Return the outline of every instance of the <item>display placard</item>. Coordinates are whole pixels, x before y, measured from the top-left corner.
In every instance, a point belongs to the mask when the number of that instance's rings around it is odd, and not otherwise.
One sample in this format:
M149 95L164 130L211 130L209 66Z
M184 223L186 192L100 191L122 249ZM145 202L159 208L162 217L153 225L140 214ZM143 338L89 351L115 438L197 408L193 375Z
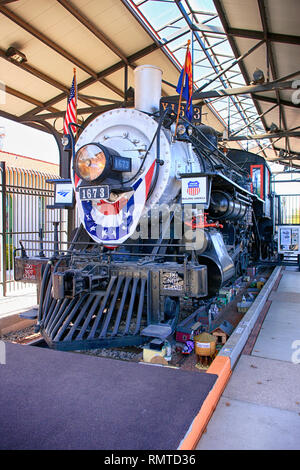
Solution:
M287 253L300 254L300 248L299 244L300 238L300 226L278 226L278 253L282 254Z
M70 182L56 182L55 185L55 190L54 203L55 205L59 204L63 204L65 206L72 206L73 204L73 190L72 183Z
M206 176L198 176L186 177L186 176L181 179L182 185L182 204L200 204L207 205L208 203L209 188L208 179Z

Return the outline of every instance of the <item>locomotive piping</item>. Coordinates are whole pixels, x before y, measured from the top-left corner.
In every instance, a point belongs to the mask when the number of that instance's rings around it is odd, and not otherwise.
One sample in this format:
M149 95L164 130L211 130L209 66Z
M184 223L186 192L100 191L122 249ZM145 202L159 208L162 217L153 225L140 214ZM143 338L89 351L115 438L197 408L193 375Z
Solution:
M225 159L229 165L235 168L240 172L245 172L246 174L246 171L241 168L237 165L231 160L213 144L212 144L203 132L191 123L184 117L180 118L183 120L196 130L196 131L200 133L200 134L209 144L213 146L215 150L222 158L223 159ZM206 147L206 149L211 153L209 154L213 154L213 153L209 148L209 147L202 142L202 145Z

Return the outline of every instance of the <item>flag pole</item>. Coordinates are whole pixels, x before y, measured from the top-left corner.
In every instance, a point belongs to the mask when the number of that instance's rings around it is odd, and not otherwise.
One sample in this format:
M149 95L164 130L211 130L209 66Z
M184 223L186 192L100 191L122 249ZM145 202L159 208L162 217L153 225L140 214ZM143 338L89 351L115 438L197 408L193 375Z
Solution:
M76 73L76 69L74 66L73 70L74 78L74 84L75 100L76 117L76 125L78 121L77 118L77 80ZM77 133L77 129L76 127L75 136Z
M183 79L182 79L180 95L179 99L177 115L175 131L174 135L176 136L179 119L181 105L183 89L185 79L186 67L188 53L190 44L190 40L188 40L187 44L187 48L185 60L183 72Z

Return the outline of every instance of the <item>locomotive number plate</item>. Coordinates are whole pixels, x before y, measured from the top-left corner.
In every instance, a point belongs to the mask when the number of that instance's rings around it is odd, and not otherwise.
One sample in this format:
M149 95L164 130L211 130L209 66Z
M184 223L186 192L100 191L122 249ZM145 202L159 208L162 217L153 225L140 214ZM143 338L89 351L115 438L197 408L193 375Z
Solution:
M109 198L109 187L108 185L105 185L101 186L92 186L80 187L79 190L79 196L81 200L105 199Z

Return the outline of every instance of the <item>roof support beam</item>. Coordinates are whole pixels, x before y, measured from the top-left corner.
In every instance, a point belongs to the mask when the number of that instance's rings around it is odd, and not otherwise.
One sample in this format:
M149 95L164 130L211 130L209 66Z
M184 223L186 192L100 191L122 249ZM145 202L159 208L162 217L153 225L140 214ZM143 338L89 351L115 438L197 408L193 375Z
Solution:
M291 153L290 155L284 155L283 159L288 159L299 158L300 156L300 154ZM278 148L276 147L278 151L282 151L283 149L278 147Z
M270 66L273 80L277 80L277 74L274 56L273 54L272 45L267 39L268 35L268 24L265 6L264 0L257 0L260 13L261 20L265 37L267 42L267 59L269 63L266 65ZM283 108L281 104L281 99L280 94L278 89L276 89L276 96L277 102L279 106L279 127L281 127L281 121L285 130L287 130L287 126L284 112ZM288 138L287 140L287 145L290 152L290 146Z
M228 27L227 34L232 37L237 37L253 39L257 39L259 40L264 39L264 32L262 31L248 30L236 28L232 28ZM268 32L267 36L267 40L274 42L284 43L289 44L300 45L300 36L280 34Z
M8 86L5 86L5 92L22 100L30 103L36 105L34 106L39 106L43 105L43 103L23 93ZM55 112L58 110L50 106L47 106L47 109L53 112Z
M294 137L299 138L300 136L300 131L280 131L280 132L251 135L238 136L238 135L234 136L230 136L221 140L225 141L229 141L256 140L260 140L270 138L275 138Z
M178 8L186 22L192 31L199 45L202 49L209 62L217 76L220 72L221 67L219 63L215 63L215 61L208 51L207 52L206 46L204 40L200 36L197 31L194 30L194 26L189 16L185 10L180 0L174 0ZM240 113L243 120L247 123L246 117L244 115L243 111L240 106L237 99L235 101L234 97L230 97L233 104ZM219 80L226 89L227 84L224 78L222 73L219 77Z
M218 35L203 32L203 36L206 47L208 44L211 48L211 53L214 58L219 70L216 78L212 78L211 84L214 79L219 78L220 82L222 80L222 76L224 77L227 85L231 86L233 75L229 76L232 72L230 69L244 59L235 56L237 62L232 64L228 69L222 71L224 65L220 63L219 59L220 55L215 51L215 45L210 46L209 38L219 38ZM238 113L245 123L246 125L249 118L248 114L242 105L240 99L231 98L228 102L228 106L230 107L230 100L237 110ZM192 14L197 24L199 23L193 9L188 0L185 0L191 15ZM228 114L227 126L230 127L230 119ZM218 18L218 15L214 15L212 19ZM224 27L223 27L222 31L226 34ZM225 40L227 40L227 36L225 36ZM246 53L246 57L251 51L248 53ZM236 75L240 76L240 72ZM210 19L205 21L212 21ZM232 58L234 60L234 53ZM208 86L205 83L204 86Z
M47 75L30 65L29 65L27 61L20 63L12 60L11 58L7 57L4 50L0 49L0 57L6 60L10 63L16 66L38 78L47 83L64 92L66 96L69 94L69 90L67 87L51 77ZM96 104L93 101L84 98L80 101L92 106Z
M224 90L214 91L213 90L206 92L202 92L197 90L193 95L193 99L201 99L214 98L218 96L234 96L246 94L251 93L249 94L260 92L272 91L281 90L293 89L293 81L281 82L274 81L267 83L255 85L250 85L232 89L228 88L222 89Z
M268 110L261 114L256 117L253 121L249 122L249 126L251 126L260 119L268 113L274 109L278 106L277 102L276 104L268 109ZM246 129L248 127L246 126L243 127L230 135L230 137L233 137L238 134L242 131Z
M249 34L249 31L241 30L234 30L228 26L226 17L221 4L220 0L214 0L215 5L224 28L228 36L229 41L234 52L237 57L238 53L238 49L234 40L234 36L244 37L248 37L252 39L259 39L266 38L269 44L271 41L276 42L280 42L289 44L293 44L300 45L300 36L293 36L278 34L273 34L268 32L268 29L264 32L259 31L254 34ZM253 100L259 115L262 111L259 102L259 100L268 102L273 103L277 103L277 99L268 98L262 97L261 100L259 95L252 94ZM246 69L243 63L241 63L240 66L243 75L245 79L246 83L251 83ZM298 74L298 72L295 74L290 74L290 75L277 80L283 81L289 79ZM267 125L264 117L262 117L262 122L266 130L267 129ZM274 145L274 140L271 144L275 153L277 149ZM281 100L281 105L287 104ZM289 103L288 106L297 106ZM233 32L237 34L232 35ZM265 151L264 153L265 157L266 157Z
M49 100L40 107L34 109L22 116L21 115L22 119L35 115L40 112L46 110L49 105L53 105L65 98L65 93L63 93ZM127 57L128 63L133 63L151 53L160 47L155 43ZM102 71L97 74L98 80L102 79L120 70L124 67L124 61L119 61L119 62L108 68ZM91 77L78 84L77 88L78 92L89 86L93 84L97 81Z
M252 98L258 101L260 101L273 104L277 103L277 99L275 98L270 97L266 96L258 95L254 93L252 94ZM300 109L300 105L295 104L292 102L284 100L281 99L281 104L284 106Z
M93 70L67 51L53 41L45 35L40 31L35 28L14 13L6 7L0 5L0 12L8 18L13 22L18 25L32 35L59 54L84 71L95 78L96 78L96 74Z
M123 98L123 92L113 85L108 82L107 80L98 78L98 74L85 64L76 57L71 54L64 49L49 38L40 31L39 31L7 8L0 5L0 12L16 24L17 24L22 28L59 54L84 71L94 78L95 81L100 81L104 85Z
M120 102L118 103L113 103L105 105L99 106L89 107L85 108L81 108L77 110L77 114L80 115L95 113L99 114L104 112L115 108L119 108L123 103L124 102ZM43 114L36 116L36 120L39 121L44 121L65 116L65 111L58 111L56 112L55 112Z
M263 39L256 44L246 52L236 59L226 68L222 70L214 77L206 83L201 86L197 91L201 91L211 84L211 83L219 78L227 72L232 68L237 65L237 64L248 56L263 44L265 43L264 39Z
M220 0L213 0L221 22L226 33L233 52L236 57L239 57L240 52L233 37L229 33L229 29L230 29L228 24L227 19L223 10ZM250 77L242 60L239 64L239 66L245 81L249 85L250 83ZM262 110L258 102L254 100L254 104L257 110L258 114L262 114ZM265 129L267 128L265 119L263 116L261 119ZM268 157L258 141L258 145L259 145L264 154L265 158ZM264 39L264 36L262 36L257 39Z
M47 133L49 133L49 131L45 129L42 125L43 124L39 124L31 122L22 122L19 117L16 116L10 113L0 110L0 116L6 119L12 120L12 121L23 124L25 125Z
M69 0L57 0L63 7L93 34L124 62L128 64L127 58L119 48L102 32L94 25L92 24L90 20L85 17L80 11L71 4Z

